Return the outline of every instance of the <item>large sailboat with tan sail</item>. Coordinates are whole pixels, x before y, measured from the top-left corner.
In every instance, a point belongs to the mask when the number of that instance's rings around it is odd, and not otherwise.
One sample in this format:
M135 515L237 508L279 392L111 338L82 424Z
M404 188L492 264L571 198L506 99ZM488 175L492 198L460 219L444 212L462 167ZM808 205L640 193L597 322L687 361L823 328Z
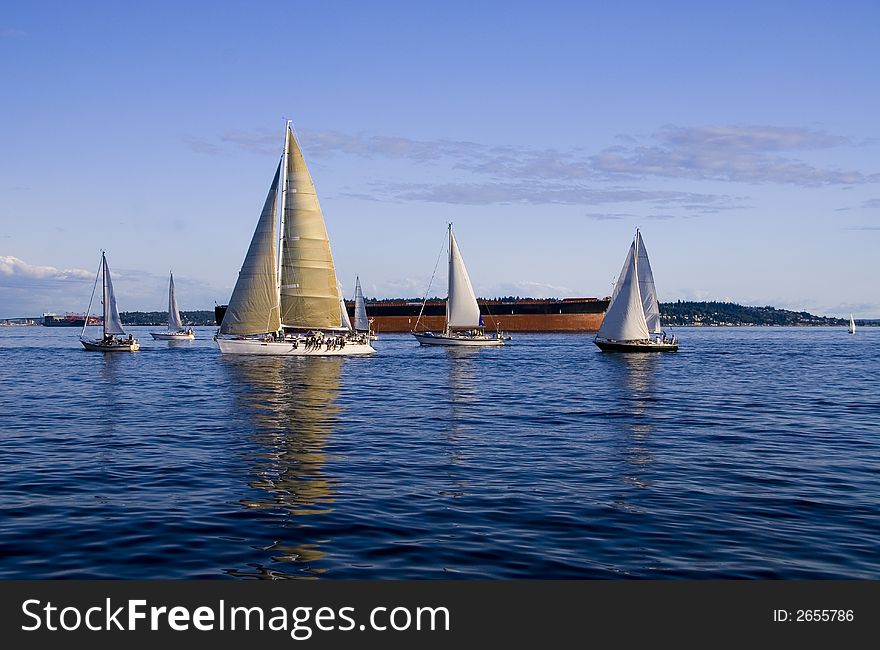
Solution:
M286 126L283 152L220 328L215 339L222 353L301 356L344 356L373 354L368 337L356 332L348 325L324 219L312 179L290 122Z

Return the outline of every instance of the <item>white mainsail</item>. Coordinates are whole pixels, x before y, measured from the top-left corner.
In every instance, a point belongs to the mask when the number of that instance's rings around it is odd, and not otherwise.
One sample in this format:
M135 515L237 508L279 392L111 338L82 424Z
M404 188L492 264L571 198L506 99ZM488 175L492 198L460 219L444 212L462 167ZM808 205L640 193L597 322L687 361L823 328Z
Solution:
M643 302L639 287L637 244L637 239L631 246L613 292L611 300L602 323L597 334L597 338L623 342L648 339L650 335L645 315Z
M366 310L364 297L359 280L359 277L356 278L355 303L355 330L362 332L369 332L369 321Z
M458 328L475 328L480 327L480 310L462 257L450 223L449 228L449 261L447 311L447 329Z
M342 326L339 304L340 294L326 227L313 182L294 134L288 125L286 134L285 151L286 166L282 191L282 233L279 289L281 310L281 322L286 326L308 329L336 329Z
M103 328L104 334L121 335L125 334L118 311L112 284L109 267L107 263L106 257L102 252L103 278Z
M278 304L276 265L276 238L275 211L281 167L279 163L262 212L255 230L220 329L220 334L249 335L277 331L281 325Z
M637 231L636 236L638 256L637 264L639 287L643 308L648 330L652 334L660 334L662 330L660 320L659 305L653 275L647 253L640 232Z
M174 332L181 331L183 327L176 298L173 278L173 274L171 274L169 284L169 296L168 319L168 330Z
M854 335L856 327L854 319L852 313L850 318L849 333Z

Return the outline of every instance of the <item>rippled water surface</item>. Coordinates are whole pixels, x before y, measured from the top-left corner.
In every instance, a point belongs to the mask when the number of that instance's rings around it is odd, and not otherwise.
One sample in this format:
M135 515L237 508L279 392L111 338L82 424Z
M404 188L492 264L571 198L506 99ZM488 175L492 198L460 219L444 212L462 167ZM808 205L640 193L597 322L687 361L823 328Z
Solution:
M681 577L880 578L880 328L863 328L853 337L841 329L800 328L681 329L678 354L639 356L600 353L587 335L519 335L504 349L460 350L420 348L409 335L382 335L375 358L298 359L221 356L203 327L196 342L180 344L149 340L146 328L132 328L144 346L139 353L100 354L82 351L74 328L0 327L0 578L211 578L215 577L440 578L676 578Z

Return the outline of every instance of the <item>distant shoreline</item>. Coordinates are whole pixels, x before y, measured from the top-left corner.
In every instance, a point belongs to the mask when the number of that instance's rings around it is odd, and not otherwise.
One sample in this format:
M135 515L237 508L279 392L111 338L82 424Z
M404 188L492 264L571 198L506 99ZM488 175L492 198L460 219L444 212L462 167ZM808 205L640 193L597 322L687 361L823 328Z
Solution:
M666 327L772 327L776 326L803 327L846 327L850 319L815 315L803 311L797 312L768 306L758 307L718 301L678 301L659 304L662 324ZM132 326L164 326L167 322L167 311L131 311L119 313L124 324ZM181 317L185 324L192 326L216 326L215 310L203 310L181 311ZM23 317L17 318L0 319L0 326L17 326L42 325L42 317ZM406 304L414 302L421 304L421 299L367 299L368 304L396 302ZM856 327L880 326L880 319L861 319L855 318ZM517 302L537 299L512 297L490 299L490 302ZM553 302L559 299L541 299L541 302ZM439 297L433 301L443 301Z

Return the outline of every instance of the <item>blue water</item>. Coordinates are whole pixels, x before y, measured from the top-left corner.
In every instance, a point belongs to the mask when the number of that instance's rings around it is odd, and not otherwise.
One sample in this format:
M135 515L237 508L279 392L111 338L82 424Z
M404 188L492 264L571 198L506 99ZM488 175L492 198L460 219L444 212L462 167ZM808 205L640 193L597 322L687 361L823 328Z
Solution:
M587 335L518 335L506 348L458 351L419 347L409 335L382 335L375 358L297 359L221 356L203 327L194 343L151 342L145 328L132 328L144 346L139 353L100 354L81 351L75 329L0 328L0 578L448 578L880 578L880 390L880 328L862 328L852 337L841 328L729 328L679 329L680 353L642 356L600 353Z

